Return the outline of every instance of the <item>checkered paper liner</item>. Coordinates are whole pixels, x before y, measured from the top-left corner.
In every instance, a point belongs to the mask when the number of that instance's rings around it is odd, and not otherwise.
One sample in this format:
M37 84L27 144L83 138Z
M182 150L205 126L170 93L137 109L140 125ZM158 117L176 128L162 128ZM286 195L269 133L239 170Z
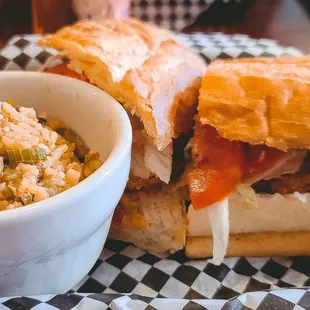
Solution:
M250 57L259 56L273 57L278 56L298 56L303 55L301 51L293 47L285 47L278 45L276 41L268 39L252 39L245 35L236 34L231 36L218 33L205 35L197 32L197 34L178 34L178 36L185 44L199 52L207 63L217 58L227 59L232 58ZM21 36L14 36L0 52L0 70L37 70L46 60L49 56L57 54L56 51L48 48L44 49L35 44L39 37L38 35L25 35Z
M264 310L268 309L289 310L301 310L310 309L310 290L303 288L298 289L293 289L277 290L265 292L250 292L227 301L223 300L210 300L202 299L198 300L174 299L169 300L160 298L144 297L135 294L129 295L116 294L80 293L76 293L56 295L51 295L28 297L0 298L0 309L14 309L26 310L30 309L37 310L55 310L59 309L64 310L74 309L97 310L107 309L116 310L179 310L201 310L205 309L214 310Z
M250 2L253 0L130 0L130 14L131 16L145 21L151 23L156 24L162 27L179 31L195 22L199 15L216 3L217 4L224 5L223 8L231 4L239 4L242 2ZM97 18L100 13L100 4L95 0L74 0L73 3L74 11L79 19L90 18ZM102 11L106 11L102 8L106 8L107 4L101 1Z
M156 24L167 29L180 30L192 24L196 20L199 15L205 11L215 2L224 1L222 0L131 0L131 10L130 14L134 17L148 22ZM233 1L236 2L235 0L226 0L225 2Z
M293 289L277 290L281 288L298 288L310 285L310 257L280 258L228 258L219 266L212 265L208 260L200 260L192 261L186 258L183 252L167 256L153 255L131 245L118 241L108 240L100 257L90 272L66 295L31 297L21 297L0 299L0 309L17 309L52 309L107 309L108 305L112 309L248 309L310 309L310 292L305 289ZM230 36L216 33L207 35L203 34L186 35L182 33L178 35L186 44L199 52L207 63L217 58L234 58L260 56L299 56L303 53L294 47L282 47L272 40L266 39L252 39L244 35L236 35ZM43 49L35 45L38 35L14 36L0 52L0 70L37 70L48 57L56 52L50 49ZM264 290L273 290L268 293Z

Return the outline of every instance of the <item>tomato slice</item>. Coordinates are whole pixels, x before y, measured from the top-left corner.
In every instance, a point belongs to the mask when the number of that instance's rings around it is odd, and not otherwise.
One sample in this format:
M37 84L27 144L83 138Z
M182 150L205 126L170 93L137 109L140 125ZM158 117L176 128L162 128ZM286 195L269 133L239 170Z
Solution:
M192 153L194 160L195 165L197 166L201 163L206 162L210 163L216 167L219 168L234 166L245 166L246 162L246 150L244 144L237 141L231 141L224 138L220 137L216 129L208 125L204 125L197 123L195 127L193 141L193 146Z
M202 166L191 171L188 176L189 184L190 195L193 207L197 210L203 208L223 199L229 195L229 193L233 191L236 185L240 182L241 176L241 171L238 167L234 167L223 169L217 169L207 164Z
M194 158L195 169L189 173L188 180L191 199L194 209L199 209L205 207L223 199L231 192L240 181L246 164L246 150L243 143L228 140L219 136L216 129L208 125L202 125L198 123L195 128L192 153Z
M216 129L208 125L203 125L197 123L194 133L192 155L193 155L195 168L188 176L190 195L194 209L199 209L210 205L225 198L235 189L236 185L240 182L243 175L260 172L270 169L285 154L283 151L263 145L247 145L244 143L228 140L219 136Z
M247 174L266 171L267 170L273 167L275 163L279 161L285 153L285 152L275 148L269 147L265 145L249 145L248 147L247 158L247 163L246 172Z

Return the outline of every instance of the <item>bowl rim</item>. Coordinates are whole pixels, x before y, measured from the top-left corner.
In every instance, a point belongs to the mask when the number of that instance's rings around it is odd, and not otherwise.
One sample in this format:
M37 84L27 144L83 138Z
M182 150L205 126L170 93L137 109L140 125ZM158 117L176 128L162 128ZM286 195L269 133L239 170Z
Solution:
M46 213L53 210L61 209L69 200L73 201L78 200L82 195L84 197L96 188L102 180L109 177L118 167L131 151L132 137L132 127L127 113L120 103L100 88L86 82L69 77L51 73L24 71L2 71L0 74L0 82L2 78L28 78L35 79L39 77L48 80L62 80L64 87L70 85L76 88L79 92L86 91L94 95L102 98L105 104L109 105L111 109L117 110L115 114L118 118L111 122L118 124L120 132L119 137L107 159L103 163L94 173L80 182L76 185L54 196L38 202L29 205L14 209L0 211L0 222L11 220L29 215L40 211Z

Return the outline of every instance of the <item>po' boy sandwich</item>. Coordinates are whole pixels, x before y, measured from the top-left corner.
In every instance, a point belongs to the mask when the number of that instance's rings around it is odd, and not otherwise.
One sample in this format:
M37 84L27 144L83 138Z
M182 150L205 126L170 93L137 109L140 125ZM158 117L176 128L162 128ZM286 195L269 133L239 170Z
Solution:
M301 255L310 254L310 164L308 152L310 145L310 56L296 58L250 59L227 61L216 61L209 66L202 80L194 135L191 141L193 164L193 169L187 174L191 204L187 213L187 235L186 252L189 257L198 258L213 256L214 263L221 263L224 256L248 256Z
M45 37L38 42L42 46L51 47L59 51L59 56L63 62L60 66L46 69L47 72L62 74L87 81L103 89L122 104L128 113L133 129L132 162L130 176L126 190L113 218L110 236L114 238L132 242L148 250L158 252L174 252L185 247L186 230L184 201L178 191L173 190L173 186L168 184L179 175L182 168L184 146L187 142L186 134L193 128L193 117L196 113L201 78L205 70L204 61L194 52L183 46L172 33L133 19L129 19L122 21L113 20L91 21L84 21L65 27L54 34Z

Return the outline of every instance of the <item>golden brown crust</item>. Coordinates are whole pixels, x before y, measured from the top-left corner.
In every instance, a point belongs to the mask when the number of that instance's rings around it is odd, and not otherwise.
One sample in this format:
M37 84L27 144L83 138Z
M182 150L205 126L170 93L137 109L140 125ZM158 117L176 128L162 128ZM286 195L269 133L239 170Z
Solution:
M205 65L202 59L179 43L174 35L168 31L131 19L123 21L110 20L94 21L84 21L64 28L52 35L38 41L40 45L51 47L58 49L61 55L69 59L70 67L79 73L83 72L90 81L106 91L125 106L127 110L141 118L147 133L154 141L159 150L164 149L181 132L188 131L197 105L197 93L200 86L200 79L205 69Z
M198 109L201 123L211 125L217 128L221 136L231 140L238 140L254 144L265 144L285 150L292 148L310 148L310 55L305 57L244 59L233 61L216 61L209 66L207 72L203 78L200 92Z
M199 89L201 85L201 77L194 79L192 84L183 91L178 93L175 97L171 110L170 117L170 123L173 124L172 136L175 138L179 136L182 133L186 133L190 131L193 127L193 122L194 124L193 118L197 111L197 104L193 104L194 102L198 103Z
M271 64L275 63L280 64L290 64L298 66L306 67L310 67L309 56L305 56L295 57L292 56L288 57L265 57L255 58L257 57L245 58L230 59L220 60L215 60L218 62L223 62L228 63L226 62L239 63L254 63L259 64L257 63Z
M132 146L131 169L128 183L127 184L127 188L132 189L138 189L163 182L169 183L172 167L172 158L173 146L172 142L164 151L159 151L145 132L142 122L137 116L128 114L132 128ZM47 68L45 72L63 75L79 79L88 82L87 78L82 74L78 74L68 68L68 64L66 62L62 62L61 64L51 68ZM181 115L180 117L177 119L181 119Z
M254 233L231 235L230 234L228 247L226 257L239 257L243 256L252 257L288 256L305 255L310 255L310 231L300 231L298 232L286 232L280 233L276 232ZM211 236L205 236L203 237L188 237L186 243L186 255L191 258L204 258L212 256L213 240Z

